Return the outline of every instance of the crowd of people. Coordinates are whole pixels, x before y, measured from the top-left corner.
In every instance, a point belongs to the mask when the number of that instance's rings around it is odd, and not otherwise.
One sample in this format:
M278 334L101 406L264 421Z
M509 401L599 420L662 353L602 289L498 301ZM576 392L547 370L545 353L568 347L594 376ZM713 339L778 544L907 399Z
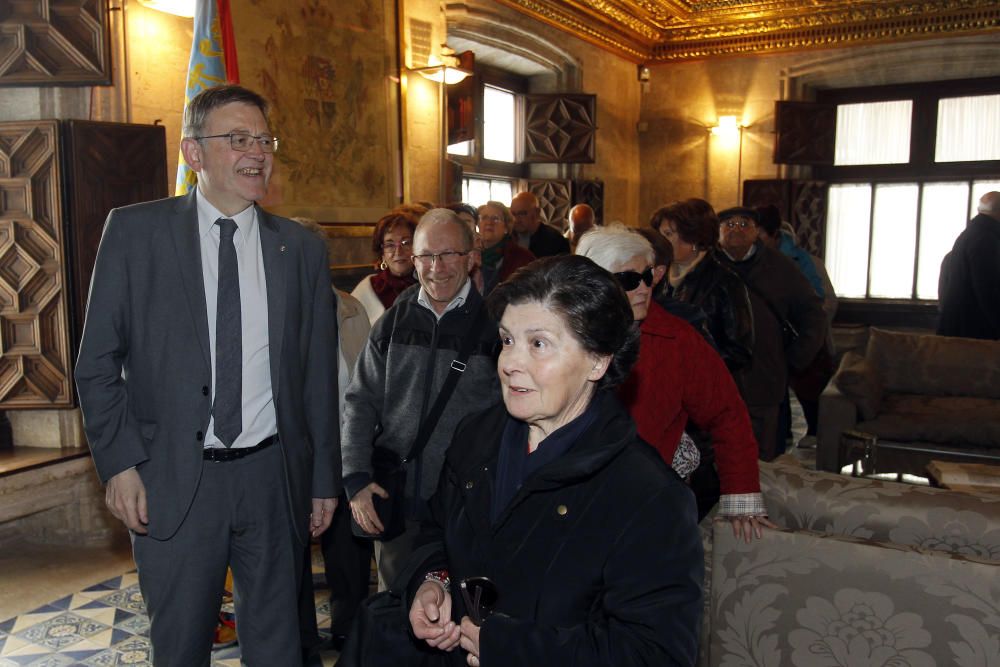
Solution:
M332 632L343 664L591 665L692 664L696 658L703 572L698 520L713 510L748 542L772 527L760 491L757 460L771 460L785 449L789 381L822 364L830 329L822 298L832 291L768 209L732 208L718 212L705 200L691 199L662 206L638 229L600 222L591 206L575 205L565 221L545 221L536 195L521 191L509 203L402 204L376 221L371 246L376 270L349 294L331 289L329 249L314 223L271 215L255 204L265 194L275 148L264 99L243 87L223 86L200 93L186 109L182 152L200 182L190 195L111 211L97 258L76 377L88 436L111 511L130 529L157 665L206 665L227 567L235 579L236 623L247 665L297 665L316 644L308 554L311 540L320 541L331 591ZM365 623L371 555L377 563L382 605L398 605L398 627Z

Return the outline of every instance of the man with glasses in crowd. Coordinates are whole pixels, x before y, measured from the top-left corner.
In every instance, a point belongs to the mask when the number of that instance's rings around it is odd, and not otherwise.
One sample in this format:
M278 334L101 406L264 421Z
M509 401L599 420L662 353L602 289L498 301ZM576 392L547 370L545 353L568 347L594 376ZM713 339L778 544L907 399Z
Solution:
M570 243L559 231L543 222L538 198L532 192L524 191L514 196L511 202L510 209L514 221L513 226L516 240L521 246L529 249L536 258L570 253Z
M187 195L110 211L96 260L76 377L87 435L109 509L130 529L139 582L149 616L154 665L207 665L228 565L233 570L243 662L255 665L301 665L297 601L305 545L329 526L341 486L337 407L336 327L325 245L321 239L292 221L269 214L255 204L265 196L278 141L268 128L265 99L239 85L206 89L190 101L184 115L182 157L198 175L198 187Z
M755 209L736 207L721 211L718 215L720 226L721 261L735 271L745 283L750 297L754 326L754 343L750 365L739 371L741 378L740 384L760 450L760 459L771 461L785 450L784 435L779 433L779 417L781 405L786 396L789 370L802 370L813 360L826 338L827 323L821 300L797 266L778 250L768 247L758 237L759 215Z
M395 539L377 542L375 550L381 589L389 588L405 558L410 554L421 518L426 517L427 501L435 490L446 452L457 424L467 415L487 408L499 399L496 359L498 348L497 326L489 321L483 300L468 277L473 267L473 233L469 226L448 209L433 209L423 216L414 234L413 259L420 286L407 289L373 327L346 394L343 430L343 461L344 483L356 524L374 536L384 531L383 518L376 512L372 496L387 497L387 492L372 479L372 456L374 446L388 448L403 458L409 453L421 425L435 401L469 332L479 337L455 389L421 454L407 464L405 500L406 531Z

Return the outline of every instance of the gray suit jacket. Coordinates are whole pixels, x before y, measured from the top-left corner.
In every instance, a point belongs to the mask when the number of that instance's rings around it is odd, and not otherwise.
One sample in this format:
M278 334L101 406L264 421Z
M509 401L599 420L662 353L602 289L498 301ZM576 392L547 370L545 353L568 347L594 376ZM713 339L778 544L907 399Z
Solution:
M135 465L148 491L149 535L160 540L171 537L184 520L201 476L203 436L209 423L211 367L206 305L199 244L195 194L111 210L105 226L92 279L85 326L75 376L88 439L101 482ZM337 497L342 489L337 396L336 321L325 244L314 234L294 222L257 209L267 293L271 380L286 481L297 535L305 542L312 497Z

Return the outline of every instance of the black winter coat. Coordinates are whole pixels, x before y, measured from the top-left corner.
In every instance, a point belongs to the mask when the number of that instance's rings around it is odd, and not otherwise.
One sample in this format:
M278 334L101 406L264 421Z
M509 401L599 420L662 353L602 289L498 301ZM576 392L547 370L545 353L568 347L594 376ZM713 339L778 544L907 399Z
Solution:
M693 665L697 655L703 560L693 495L653 449L638 438L633 422L611 393L598 392L599 414L591 429L569 451L528 478L494 525L490 518L499 447L508 413L502 404L466 419L456 431L437 493L431 502L434 520L426 525L412 562L407 609L426 571L449 569L455 594L462 577L484 575L493 579L500 594L495 613L484 621L479 640L482 667L604 666L609 667ZM465 665L464 651L441 654L441 664ZM457 621L466 614L459 594L453 595L453 617Z
M971 220L965 231L958 236L946 264L942 262L941 289L939 296L941 313L937 334L941 335L996 340L1000 340L1000 221L984 214L980 214Z
M684 278L679 286L668 288L667 293L675 299L700 307L706 313L708 329L728 369L733 373L749 366L754 343L754 324L749 295L742 279L730 269L720 263L713 252L709 252Z

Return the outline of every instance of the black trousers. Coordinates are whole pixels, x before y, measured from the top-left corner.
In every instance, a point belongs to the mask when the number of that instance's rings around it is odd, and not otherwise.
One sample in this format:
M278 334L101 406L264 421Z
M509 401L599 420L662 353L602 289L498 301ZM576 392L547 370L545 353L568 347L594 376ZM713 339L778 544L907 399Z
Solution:
M347 635L356 616L359 606L368 596L371 561L373 553L372 542L355 538L351 533L350 522L350 505L342 493L330 527L319 539L324 561L325 577L330 593L331 631L333 635ZM314 598L315 594L311 569L311 553L307 550L304 558L302 582L299 603L302 643L304 648L310 649L317 640L317 627Z
M140 535L133 535L133 550L138 572L139 583L150 619L154 666L207 667L228 565L233 570L235 606L243 663L251 667L276 665L295 667L301 664L296 616L301 547L292 530L280 447L274 446L241 459L225 463L203 462L201 479L189 512L176 534L164 541Z

